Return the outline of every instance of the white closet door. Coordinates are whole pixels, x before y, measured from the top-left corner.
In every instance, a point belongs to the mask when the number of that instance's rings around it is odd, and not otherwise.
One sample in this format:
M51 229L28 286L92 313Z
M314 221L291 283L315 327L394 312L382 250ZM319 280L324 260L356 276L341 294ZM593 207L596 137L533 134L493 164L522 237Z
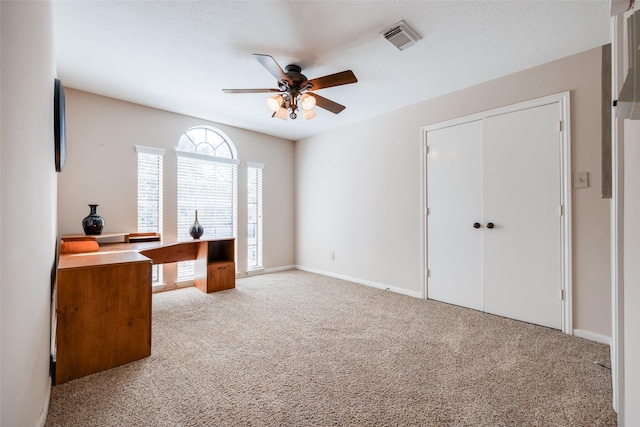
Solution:
M428 298L480 310L483 310L482 267L482 231L473 227L474 222L481 223L482 203L482 121L476 121L428 132L427 137L428 152L427 161L427 196L429 213L427 223L427 254L429 273L427 289Z
M484 311L491 313L558 329L562 327L561 289L562 283L561 256L561 145L559 124L560 118L559 104L555 103L488 118L484 120L484 184L483 223L484 243ZM490 222L496 225L491 230L485 226Z

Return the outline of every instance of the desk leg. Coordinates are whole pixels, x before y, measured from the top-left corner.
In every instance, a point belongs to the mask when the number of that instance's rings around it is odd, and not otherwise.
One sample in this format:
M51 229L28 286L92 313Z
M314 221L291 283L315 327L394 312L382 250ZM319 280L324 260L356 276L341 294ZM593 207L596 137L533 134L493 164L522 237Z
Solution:
M195 286L203 292L207 293L212 291L208 290L207 278L208 276L207 266L208 256L208 246L207 242L202 242L198 245L197 256L194 262L194 280Z

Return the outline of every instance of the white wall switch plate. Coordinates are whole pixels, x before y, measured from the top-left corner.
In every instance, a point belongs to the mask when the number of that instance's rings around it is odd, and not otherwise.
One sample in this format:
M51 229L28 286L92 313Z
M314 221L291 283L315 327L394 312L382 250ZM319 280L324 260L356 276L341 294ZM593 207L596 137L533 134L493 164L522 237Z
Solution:
M585 188L589 186L588 181L588 172L575 172L573 178L573 187L576 188Z

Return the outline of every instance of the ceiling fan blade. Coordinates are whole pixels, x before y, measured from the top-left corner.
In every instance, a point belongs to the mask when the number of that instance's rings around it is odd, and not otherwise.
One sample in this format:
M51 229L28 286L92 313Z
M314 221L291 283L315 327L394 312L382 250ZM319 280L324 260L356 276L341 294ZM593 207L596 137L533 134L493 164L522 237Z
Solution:
M223 89L221 90L225 93L275 93L281 93L280 89L272 88L266 88L264 89Z
M346 107L342 105L321 96L311 92L306 92L312 96L316 99L316 106L327 110L335 114L337 114L344 110Z
M290 79L285 72L279 65L272 56L268 55L260 54L253 54L260 63L264 67L279 81L284 80L290 83L292 83Z
M311 90L316 90L326 88L342 85L355 83L358 81L355 75L351 70L341 72L321 77L309 80L307 81L313 86Z

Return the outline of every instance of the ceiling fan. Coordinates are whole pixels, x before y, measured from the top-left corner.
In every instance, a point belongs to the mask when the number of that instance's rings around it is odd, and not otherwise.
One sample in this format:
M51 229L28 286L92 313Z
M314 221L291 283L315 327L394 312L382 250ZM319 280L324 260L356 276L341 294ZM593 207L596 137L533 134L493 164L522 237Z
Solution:
M312 108L316 105L335 114L339 113L347 107L342 105L314 93L313 91L341 85L356 83L357 79L351 70L345 71L309 80L301 72L301 67L294 64L287 65L284 71L271 55L253 54L256 58L277 80L278 88L250 89L221 89L226 93L278 93L267 99L268 107L274 111L273 116L287 121L287 114L292 119L296 119L300 105L305 119L311 119L316 115Z

